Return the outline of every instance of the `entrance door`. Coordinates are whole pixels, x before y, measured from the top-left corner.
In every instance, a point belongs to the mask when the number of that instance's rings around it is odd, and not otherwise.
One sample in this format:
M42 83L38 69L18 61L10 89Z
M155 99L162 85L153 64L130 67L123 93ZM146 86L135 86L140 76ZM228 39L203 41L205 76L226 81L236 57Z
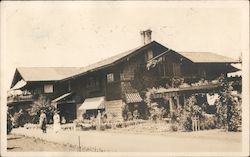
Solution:
M59 104L58 106L58 110L61 112L59 113L62 121L62 117L64 117L67 123L70 122L74 122L72 121L76 119L76 104L71 103L67 103L65 104Z

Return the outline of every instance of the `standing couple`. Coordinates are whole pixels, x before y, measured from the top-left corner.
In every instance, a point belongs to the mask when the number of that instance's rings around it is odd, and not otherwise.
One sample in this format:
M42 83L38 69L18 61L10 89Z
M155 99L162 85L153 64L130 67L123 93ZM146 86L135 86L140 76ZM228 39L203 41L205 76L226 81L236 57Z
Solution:
M58 115L59 111L55 111L54 113L53 120L54 123L53 128L54 132L57 133L59 132L61 128L60 123L60 117L59 113ZM42 128L43 133L46 133L46 128L47 120L46 115L44 110L42 110L41 113L39 123L41 130Z

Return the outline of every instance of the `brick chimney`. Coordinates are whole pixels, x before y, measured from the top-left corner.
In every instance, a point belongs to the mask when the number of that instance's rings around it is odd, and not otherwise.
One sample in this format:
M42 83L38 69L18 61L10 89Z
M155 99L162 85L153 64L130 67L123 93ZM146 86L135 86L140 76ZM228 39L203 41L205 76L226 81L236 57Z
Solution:
M151 37L152 31L150 29L146 29L148 30L140 31L142 42L143 45L145 45L151 42Z

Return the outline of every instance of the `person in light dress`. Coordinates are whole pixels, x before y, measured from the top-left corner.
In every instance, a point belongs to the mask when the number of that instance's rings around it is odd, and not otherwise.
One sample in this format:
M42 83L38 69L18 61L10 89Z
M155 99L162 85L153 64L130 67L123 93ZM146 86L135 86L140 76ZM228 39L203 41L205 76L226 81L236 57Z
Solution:
M60 121L60 116L58 111L55 111L53 118L54 125L53 128L54 132L57 133L59 132L61 128Z

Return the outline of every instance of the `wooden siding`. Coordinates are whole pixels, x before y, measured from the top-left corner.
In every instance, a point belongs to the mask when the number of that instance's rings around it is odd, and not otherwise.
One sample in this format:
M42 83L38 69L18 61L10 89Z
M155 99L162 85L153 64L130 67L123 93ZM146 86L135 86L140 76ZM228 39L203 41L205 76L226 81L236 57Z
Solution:
M79 94L80 95L84 98L95 97L99 96L103 96L105 93L105 87L104 89L105 83L105 79L102 73L95 73L93 74L82 77L84 76L80 77L79 77L73 81L70 82L72 82L71 85L72 91Z
M114 81L116 82L112 82L107 84L106 93L106 100L116 100L121 99L121 85L120 81Z
M53 99L60 96L61 95L66 93L67 91L68 93L68 83L66 82L53 82L49 81L51 82L42 82L30 83L29 85L26 89L32 93L34 95L43 95L51 99ZM44 93L44 85L48 85L49 84L53 85L53 92L51 93Z

